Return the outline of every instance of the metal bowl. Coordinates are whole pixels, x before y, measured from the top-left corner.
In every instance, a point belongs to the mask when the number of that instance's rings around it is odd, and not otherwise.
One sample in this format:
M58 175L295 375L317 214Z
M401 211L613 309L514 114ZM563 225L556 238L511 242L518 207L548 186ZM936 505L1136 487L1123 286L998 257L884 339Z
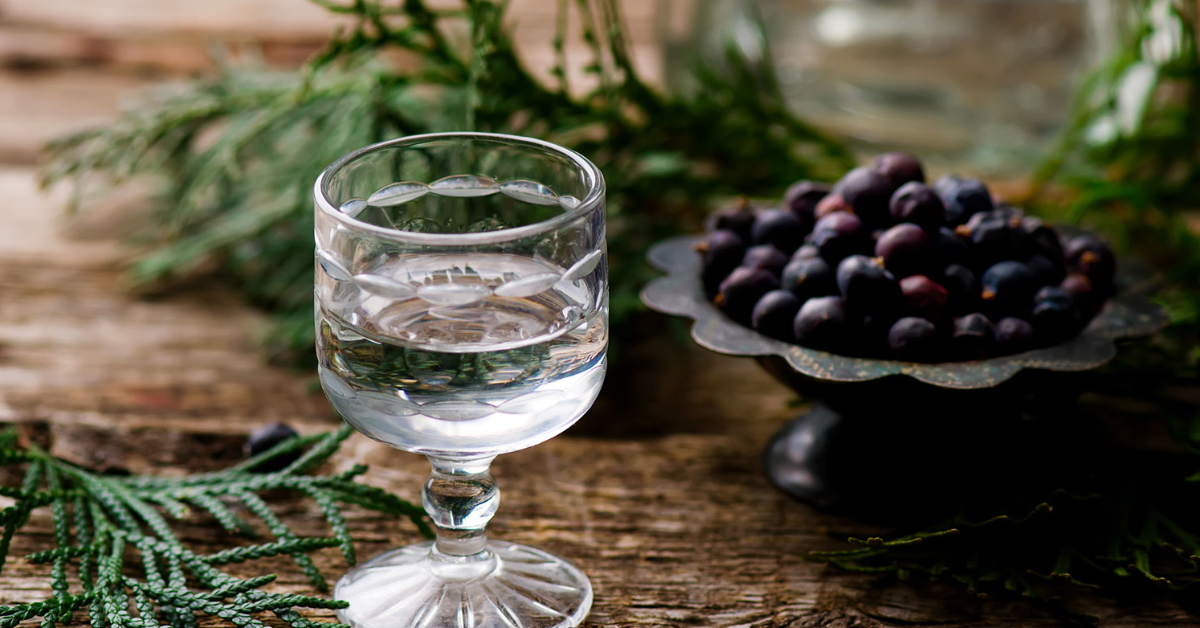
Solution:
M1116 355L1116 340L1153 334L1166 326L1169 317L1147 297L1157 283L1153 271L1128 259L1120 262L1116 293L1078 336L1061 344L979 361L918 363L844 356L794 345L762 335L728 318L706 298L701 279L701 259L693 248L704 236L681 236L661 242L650 249L649 262L668 274L651 282L642 290L641 299L653 310L692 319L691 337L700 345L718 353L756 358L772 375L818 405L774 436L765 453L766 471L776 485L798 499L832 509L863 511L934 500L967 484L977 488L987 483L975 470L993 467L1014 455L1029 453L1029 442L1049 443L1049 435L1022 433L1013 417L1046 416L1040 424L1062 426L1069 422L1079 394L1078 373L1104 365ZM1059 228L1070 236L1079 230ZM942 490L926 490L940 482Z

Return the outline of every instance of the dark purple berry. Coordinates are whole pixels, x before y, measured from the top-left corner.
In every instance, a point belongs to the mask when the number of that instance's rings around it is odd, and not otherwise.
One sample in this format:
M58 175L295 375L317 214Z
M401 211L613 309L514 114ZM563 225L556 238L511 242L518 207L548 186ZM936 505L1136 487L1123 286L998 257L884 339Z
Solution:
M964 223L975 214L992 210L994 206L990 193L984 184L978 180L959 177L954 175L946 175L936 180L932 187L941 199L946 209L944 221L948 226L956 226Z
M923 318L932 321L941 321L948 313L948 294L946 288L923 275L912 275L903 279L899 282L903 298L904 310L905 315Z
M1034 328L1025 320L1013 317L1007 317L999 320L994 327L996 350L998 355L1009 355L1025 351L1033 347L1035 336Z
M1081 327L1081 318L1073 297L1065 290L1056 286L1047 286L1038 291L1035 297L1030 321L1040 342L1047 345L1060 343L1076 335Z
M1112 287L1114 283L1116 266L1115 257L1108 245L1095 236L1083 235L1070 239L1064 247L1064 255L1067 266L1072 270L1086 275L1096 289L1107 289Z
M911 154L903 152L890 152L875 157L870 164L871 168L881 173L888 178L894 189L910 182L924 183L925 179L923 168L918 158Z
M820 200L816 207L814 213L815 218L819 220L833 213L853 213L853 208L847 204L841 195L836 193L831 193Z
M298 435L294 429L285 423L275 422L263 426L257 429L248 436L244 449L247 455L252 457L266 452L278 445ZM259 472L272 472L284 469L298 458L302 452L296 451L294 453L274 458L255 466L253 470Z
M780 273L789 260L789 256L770 244L759 244L747 249L740 265L768 270L775 274Z
M847 306L862 314L891 312L897 309L901 301L901 292L894 276L882 267L877 260L859 254L845 258L838 266L836 273L836 279L839 290L847 302Z
M970 240L959 235L953 230L942 226L938 231L936 242L939 262L944 265L949 264L970 265L971 259Z
M734 320L743 324L749 324L752 311L756 303L764 294L779 287L778 277L766 270L755 268L737 267L720 284L717 296L713 299L716 305Z
M741 260L745 253L745 244L741 237L729 230L718 230L706 234L703 241L695 245L695 250L702 254L703 263L707 266L728 264L732 262L735 267L740 264Z
M713 295L722 280L740 264L745 252L745 245L741 237L729 230L717 230L707 234L704 240L696 244L695 248L702 256L702 273L706 294Z
M1070 307L1074 306L1074 299L1071 294L1062 288L1057 286L1048 286L1039 289L1034 298L1034 303L1054 303L1064 307Z
M1060 284L1061 288L1073 297L1076 302L1088 301L1094 297L1094 288L1087 276L1079 273L1071 273L1066 276Z
M972 258L976 264L984 268L1002 260L1024 257L1027 250L1026 244L1028 236L1019 225L1015 226L1010 222L1000 217L991 216L974 224L963 225L956 229L956 233L970 238L972 242Z
M794 338L793 323L802 303L797 297L787 290L772 290L761 297L752 310L751 321L751 326L760 333L787 342L792 342Z
M804 244L793 253L791 260L806 259L816 258L820 256L819 250L815 244Z
M865 357L887 358L888 354L887 347L887 335L898 316L892 312L879 312L856 315L852 309L847 314L853 322L853 331L846 343L847 354Z
M938 334L936 326L930 321L916 317L905 317L896 321L888 332L887 343L889 349L897 359L906 361L923 362L934 361L939 357L941 346L941 340Z
M890 223L889 203L895 188L887 177L881 173L868 167L859 167L848 172L832 188L831 195L837 194L867 226L881 226Z
M976 312L955 319L951 341L951 351L956 359L965 360L979 360L989 358L994 352L995 341L993 325L985 315Z
M1050 227L1044 224L1041 219L1034 217L1024 217L1021 222L1021 227L1028 235L1031 250L1035 254L1039 254L1051 261L1061 264L1064 258L1062 245L1058 233Z
M1033 275L1036 286L1046 286L1059 284L1063 279L1065 275L1065 271L1061 264L1056 264L1042 254L1036 254L1029 257L1025 262Z
M793 260L783 269L781 283L782 288L789 290L802 301L816 297L837 295L836 273L834 267L820 257L807 259Z
M803 346L826 351L838 351L844 346L848 332L842 299L834 296L809 299L802 305L793 322L793 331L796 342Z
M847 256L865 251L870 245L870 240L866 237L861 220L854 214L843 212L837 212L820 219L815 225L813 233L813 243L818 249L820 256L830 263L835 264Z
M710 214L706 224L706 231L727 230L736 233L744 240L748 242L751 236L751 229L756 217L756 212L745 198L740 198L736 204L719 209Z
M759 211L751 230L751 240L753 244L771 244L785 253L789 255L793 252L803 243L807 230L799 218L789 211L780 209L766 209Z
M874 251L875 255L881 259L884 267L896 277L902 277L929 272L937 267L936 242L925 230L915 224L903 223L890 228L878 238Z
M783 203L784 207L799 217L808 230L816 221L815 212L817 205L829 192L830 185L804 180L793 184L786 191L783 197Z
M1103 301L1104 295L1097 291L1089 278L1081 273L1070 273L1063 280L1059 286L1073 298L1084 319L1090 319L1098 310Z
M1015 261L1004 261L992 265L981 277L981 296L987 308L999 315L1024 315L1029 312L1032 299L1037 287L1032 274L1026 265Z
M891 197L889 207L892 221L896 223L911 223L916 224L927 230L936 230L942 223L945 212L944 204L933 190L922 183L914 181L902 185Z
M957 314L961 314L975 311L979 303L980 289L975 274L967 267L956 264L950 264L944 268L941 277L941 284L947 290L949 312Z

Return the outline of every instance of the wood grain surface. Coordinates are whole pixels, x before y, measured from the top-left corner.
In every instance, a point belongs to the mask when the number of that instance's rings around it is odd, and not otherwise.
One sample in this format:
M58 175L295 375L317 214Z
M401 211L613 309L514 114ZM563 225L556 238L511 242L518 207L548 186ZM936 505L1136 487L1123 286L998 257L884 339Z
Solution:
M148 300L129 297L122 276L123 249L115 239L140 213L135 194L125 194L85 217L70 220L62 214L62 191L44 195L36 186L37 147L55 134L104 120L155 80L180 78L211 65L203 47L213 38L262 47L271 62L295 63L316 48L333 22L302 0L0 0L0 419L48 441L54 453L85 465L143 473L176 474L217 468L240 458L244 436L257 425L282 419L309 433L331 429L337 422L310 375L266 366L255 341L264 317L239 301L233 287L212 283ZM594 581L596 600L588 626L1054 626L1056 620L1017 602L974 600L943 586L880 585L872 578L842 573L804 560L805 552L832 546L828 532L871 530L793 502L767 484L758 457L767 437L798 410L787 407L791 395L750 362L709 354L672 338L668 321L650 318L644 340L627 344L597 406L565 435L531 449L500 457L493 466L504 500L492 527L494 537L541 546L575 560ZM332 462L336 467L364 461L372 467L365 480L414 499L429 468L423 459L355 437ZM1103 627L1196 625L1197 618L1164 601L1130 608L1093 598L1080 607L1101 617ZM410 526L353 510L347 516L363 558L417 538ZM13 559L0 572L0 605L31 600L50 594L46 569ZM239 576L278 571L277 590L312 592L289 560L272 560L231 568ZM514 7L518 22L530 33L549 33L553 3L523 0ZM41 510L12 545L15 556L46 547L52 528ZM201 521L184 528L182 538L202 549L233 542L214 526ZM275 503L278 512L303 533L321 532L308 503ZM648 25L634 32L646 67L656 69ZM328 575L346 569L336 551L326 550L316 560ZM626 3L647 16L655 2Z

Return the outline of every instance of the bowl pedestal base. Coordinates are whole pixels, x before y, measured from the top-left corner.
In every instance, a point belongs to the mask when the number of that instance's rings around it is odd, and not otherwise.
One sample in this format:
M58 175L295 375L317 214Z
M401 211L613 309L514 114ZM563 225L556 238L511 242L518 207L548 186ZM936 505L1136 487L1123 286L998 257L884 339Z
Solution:
M959 503L964 492L993 494L998 497L1014 488L1050 484L1076 462L1072 453L1080 451L1094 430L1078 419L1077 394L1069 384L1070 378L1035 378L1017 378L998 388L970 391L942 390L900 377L840 386L795 386L805 397L815 399L810 411L786 424L770 441L764 453L765 472L775 485L790 496L825 510L889 522L934 515Z

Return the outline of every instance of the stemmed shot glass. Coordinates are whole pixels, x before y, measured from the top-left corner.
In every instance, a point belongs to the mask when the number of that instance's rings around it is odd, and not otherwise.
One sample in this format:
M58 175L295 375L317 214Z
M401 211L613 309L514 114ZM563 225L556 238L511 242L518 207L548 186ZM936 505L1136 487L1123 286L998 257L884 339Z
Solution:
M342 417L364 435L399 449L427 456L433 467L421 499L436 528L437 540L394 549L350 571L336 585L334 596L349 603L340 620L357 627L457 626L522 628L579 625L591 607L592 593L588 578L570 562L536 548L487 539L486 527L501 500L488 466L496 455L532 446L565 431L591 407L605 376L608 320L604 180L596 166L575 152L535 139L484 133L442 133L407 137L366 147L340 158L320 175L315 184L316 300L319 377L325 393Z

